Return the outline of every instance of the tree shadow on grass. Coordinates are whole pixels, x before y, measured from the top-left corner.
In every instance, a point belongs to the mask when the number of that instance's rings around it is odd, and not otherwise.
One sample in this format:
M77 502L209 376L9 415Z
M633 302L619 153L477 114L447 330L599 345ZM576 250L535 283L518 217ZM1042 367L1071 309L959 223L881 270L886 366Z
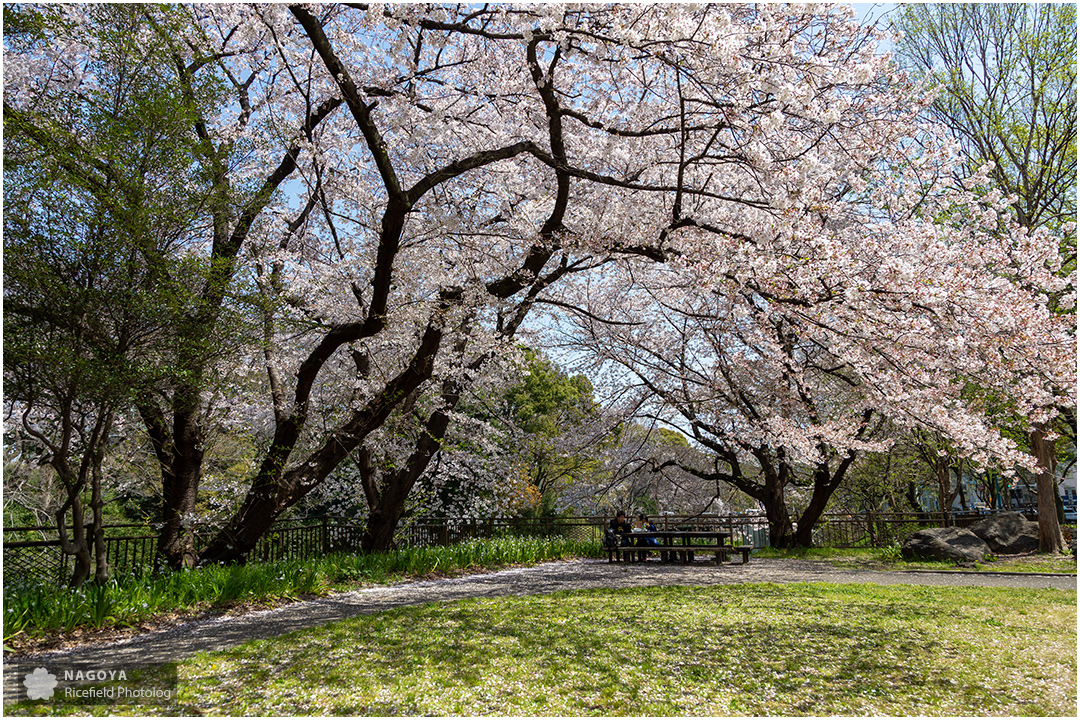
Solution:
M704 706L752 713L804 710L809 696L816 712L856 711L872 707L923 708L920 698L929 685L932 699L953 686L950 676L934 667L945 655L956 614L941 602L941 590L876 589L872 592L763 585L702 588L656 588L588 591L499 600L483 599L402 609L227 651L217 656L250 680L237 703L256 709L287 685L293 693L318 679L341 696L311 710L392 714L530 714L552 712L547 704L560 697L560 711L620 713L677 714ZM651 697L648 709L634 704ZM190 669L203 676L203 664ZM262 671L250 664L259 657Z

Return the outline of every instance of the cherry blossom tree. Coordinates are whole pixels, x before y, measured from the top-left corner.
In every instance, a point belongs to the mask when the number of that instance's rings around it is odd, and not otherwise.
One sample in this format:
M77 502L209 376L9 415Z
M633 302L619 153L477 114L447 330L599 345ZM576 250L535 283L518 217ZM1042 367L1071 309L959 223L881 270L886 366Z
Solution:
M677 466L707 488L730 484L763 504L770 526L770 543L777 547L810 544L814 524L859 451L883 449L876 440L882 417L854 393L859 380L839 361L812 341L801 337L797 326L748 292L736 295L737 304L712 285L709 292L700 292L678 272L630 263L624 270L622 281L611 278L616 295L597 298L593 308L608 307L614 323L582 315L582 349L593 353L600 369L612 375L614 383L639 385L648 397L637 413L682 431L716 461L703 466L699 458L671 459L662 464ZM792 519L790 491L807 486L812 492L799 513Z
M929 251L893 236L873 248L881 255L860 258L856 251L872 245L870 238L858 237L859 247L833 246L811 297L780 294L739 283L736 273L709 278L713 265L664 266L636 263L606 268L606 283L594 283L588 311L578 314L580 345L616 383L636 382L654 395L650 415L679 429L717 457L722 467L697 471L704 480L723 479L761 502L767 511L773 545L809 544L814 523L859 452L885 450L878 433L888 419L893 427L926 429L945 438L978 464L1033 464L1001 430L1014 420L993 398L1009 396L1034 424L1051 414L1071 381L1073 347L1067 319L1049 313L1046 294L1030 292L1033 279L1049 291L1059 289L1054 238L1043 237L1034 255L1023 261L1031 274L1012 282L996 268L1020 266L1011 240L999 240L996 220L977 237L965 237L960 224L943 229L926 220L924 231L947 232L951 240L933 248L939 254L905 280L888 266ZM793 524L783 489L808 483L813 491ZM847 277L835 275L838 256L856 259ZM746 270L769 260L759 255ZM601 308L608 309L609 320L599 319Z
M1076 13L1075 5L982 5L927 4L903 8L894 23L904 35L898 44L898 56L907 68L930 75L940 91L927 112L944 124L965 150L969 170L988 162L992 186L1010 199L1010 210L1019 226L1032 228L1047 227L1060 239L1063 275L1076 269ZM1061 434L1076 444L1075 393L1065 389L1055 423L1031 427L1028 441L1042 468L1037 475L1041 550L1060 553L1065 547L1058 522L1060 499L1055 480L1055 438ZM1055 312L1075 313L1075 306L1067 295L1064 307L1056 307L1056 295L1050 295Z
M294 7L263 13L279 38L294 38L295 45L281 44L281 62L294 65L315 51L316 65L292 74L342 97L349 111L336 135L323 134L313 149L324 167L307 181L328 193L326 208L309 216L305 235L277 248L263 275L283 287L273 324L312 323L303 344L271 348L298 369L295 385L271 379L276 434L244 504L203 557L215 561L241 555L274 518L351 456L365 466L363 442L419 390L436 399L407 463L368 492L372 548L386 541L419 469L431 461L473 362L444 362L461 354L451 348L481 344L469 357L480 358L515 330L534 304L566 276L620 253L659 257L674 234L721 212L762 205L760 194L745 179L729 184L726 171L753 165L767 148L760 142L790 114L803 118L810 138L847 113L888 115L903 103L874 68L868 33L834 10L782 11L748 7L673 8L622 6L595 8L449 8L338 6L322 9ZM316 401L336 370L342 380L350 372L355 390L348 407ZM324 415L322 437L308 435L315 412Z
M146 33L169 50L168 78L191 100L198 80L213 78L226 100L214 109L193 103L194 163L203 171L205 222L189 256L203 270L177 327L176 381L163 396L172 422L146 404L143 415L172 491L165 495L180 528L202 468L207 411L222 375L247 377L229 396L230 419L259 440L259 455L247 494L200 558L202 562L240 560L275 519L349 462L358 468L369 509L368 548L387 546L414 486L443 444L459 403L541 303L604 319L628 297L598 307L580 299L591 281L617 289L611 278L664 263L702 287L738 287L721 293L734 305L777 318L845 363L894 415L933 416L973 452L1010 452L938 387L935 348L922 346L928 317L946 316L965 282L978 294L988 265L1010 274L990 296L1020 306L1029 296L1011 295L1010 277L1023 275L1032 289L1044 285L1043 234L1020 235L1007 258L996 244L981 248L988 209L936 184L937 148L913 136L913 116L928 100L873 50L876 31L859 27L846 7L757 5L457 6L190 5L178 25L147 23ZM33 56L11 64L4 108L24 108L39 96ZM1022 336L1038 302L1008 326L993 316L972 340L1016 329L1020 348L1045 338ZM968 213L969 228L932 224L923 197ZM1060 379L1032 374L1017 401L1023 416L1046 410L1034 386ZM222 348L236 352L265 374L223 373ZM227 318L238 317L257 330L229 332ZM1010 360L1036 371L1036 363L1021 351ZM392 467L372 461L390 455L405 459ZM802 438L795 422L774 431ZM957 346L949 362L973 359ZM383 432L399 421L405 434Z
M928 98L871 58L858 72L888 79L888 90L869 103L837 89L842 83L827 82L838 104L811 114L789 108L756 122L755 155L728 164L724 184L743 188L739 203L695 206L702 216L676 223L663 244L640 248L643 256L663 262L614 264L563 298L578 323L578 340L608 374L624 369L613 382L638 382L655 395L654 414L716 454L723 466L715 474L765 503L774 544L808 544L814 520L858 453L885 448L873 438L883 420L898 428L924 427L950 440L957 452L979 464L1034 465L1001 430L1018 419L1033 428L1060 412L1075 383L1075 347L1068 318L1054 312L1050 302L1075 302L1075 275L1062 269L1055 234L1018 225L1007 213L1013 199L987 187L986 171L953 184L961 161L943 130L919 121ZM810 476L811 494L793 535L782 490L802 473ZM766 108L797 91L769 84L757 90ZM1008 412L997 400L1008 397Z

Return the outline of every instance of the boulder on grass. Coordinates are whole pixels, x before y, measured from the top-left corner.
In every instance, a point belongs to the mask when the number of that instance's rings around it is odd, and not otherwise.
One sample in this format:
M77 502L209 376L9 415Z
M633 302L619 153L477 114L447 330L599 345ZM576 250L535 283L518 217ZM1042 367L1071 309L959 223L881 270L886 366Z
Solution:
M1030 521L1018 512L1006 512L982 520L966 528L985 541L993 553L1008 554L1016 554L1036 551L1039 546L1039 538L1038 523Z
M969 530L953 527L945 528L930 528L921 530L908 537L901 549L902 556L907 559L956 560L966 562L979 562L992 552L987 543Z

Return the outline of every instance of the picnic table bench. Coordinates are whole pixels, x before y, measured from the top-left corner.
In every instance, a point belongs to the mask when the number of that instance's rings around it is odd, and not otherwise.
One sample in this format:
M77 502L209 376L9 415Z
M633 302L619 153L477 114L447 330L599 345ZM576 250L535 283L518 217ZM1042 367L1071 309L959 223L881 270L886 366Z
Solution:
M732 545L727 542L731 537L731 533L723 530L704 530L682 531L669 531L638 532L618 534L620 545L605 548L609 562L632 561L636 558L647 558L648 554L654 552L659 554L661 562L677 562L690 563L694 561L695 552L713 552L716 564L726 563L729 554L736 552L741 553L743 564L748 563L752 545ZM655 539L656 543L648 542Z

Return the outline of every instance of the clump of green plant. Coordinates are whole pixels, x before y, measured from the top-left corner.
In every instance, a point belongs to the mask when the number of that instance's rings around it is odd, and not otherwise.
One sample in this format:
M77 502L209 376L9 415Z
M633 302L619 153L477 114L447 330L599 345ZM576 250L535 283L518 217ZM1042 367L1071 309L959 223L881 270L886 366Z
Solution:
M900 563L903 559L900 545L893 545L882 549L877 553L880 560L885 563Z

